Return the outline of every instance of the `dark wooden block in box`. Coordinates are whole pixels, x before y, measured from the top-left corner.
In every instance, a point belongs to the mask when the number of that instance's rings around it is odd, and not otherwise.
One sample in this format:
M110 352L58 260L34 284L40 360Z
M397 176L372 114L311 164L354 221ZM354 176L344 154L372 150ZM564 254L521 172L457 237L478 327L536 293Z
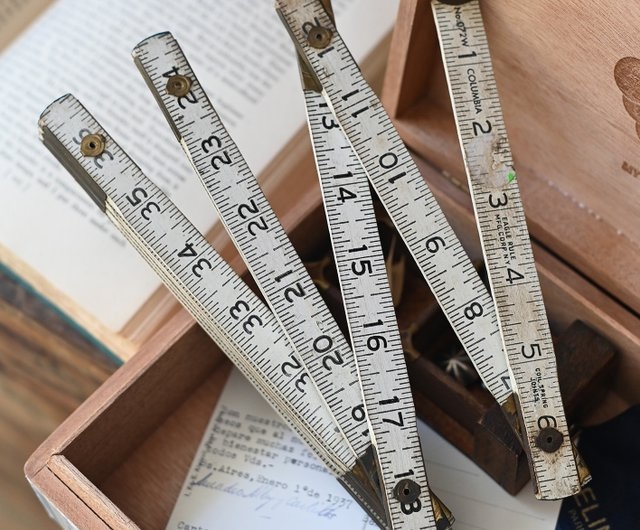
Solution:
M558 374L568 421L572 424L579 422L581 415L588 412L590 405L604 396L611 381L614 366L615 352L613 345L579 321L571 325L555 343L558 366ZM474 444L472 458L477 463L510 493L515 494L529 481L529 472L525 454L500 408L496 403L485 411L479 420L473 433Z

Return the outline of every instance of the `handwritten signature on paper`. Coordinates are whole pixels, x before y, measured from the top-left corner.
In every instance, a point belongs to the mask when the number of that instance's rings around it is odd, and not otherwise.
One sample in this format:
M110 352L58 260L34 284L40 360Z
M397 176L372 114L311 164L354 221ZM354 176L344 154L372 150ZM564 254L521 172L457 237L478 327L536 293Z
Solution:
M222 482L210 479L214 473L210 472L200 479L192 481L190 487L202 487L245 499L255 499L257 502L254 508L255 512L272 512L282 507L286 507L317 515L319 517L327 519L333 519L337 517L339 509L324 502L316 500L306 500L295 494L291 497L280 497L272 486L262 485L246 489L237 482L226 484Z

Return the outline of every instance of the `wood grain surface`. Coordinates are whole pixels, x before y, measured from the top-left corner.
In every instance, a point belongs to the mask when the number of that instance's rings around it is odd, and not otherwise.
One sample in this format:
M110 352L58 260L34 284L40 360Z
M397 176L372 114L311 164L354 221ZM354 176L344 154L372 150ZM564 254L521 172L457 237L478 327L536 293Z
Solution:
M116 362L87 339L61 315L8 273L0 268L0 526L3 530L34 529L53 529L58 528L49 518L26 481L23 470L24 463L37 446L98 386L117 368Z

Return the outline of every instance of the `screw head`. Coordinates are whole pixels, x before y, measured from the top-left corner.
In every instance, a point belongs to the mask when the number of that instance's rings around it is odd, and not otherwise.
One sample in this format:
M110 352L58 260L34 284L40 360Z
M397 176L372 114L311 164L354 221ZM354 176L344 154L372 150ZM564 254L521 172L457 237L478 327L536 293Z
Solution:
M331 40L332 36L332 32L330 29L320 26L312 26L309 30L307 36L308 43L314 48L321 49L326 48L329 44Z
M181 75L174 75L169 78L166 85L166 89L169 94L177 97L181 97L186 96L189 92L191 88L192 82L188 77Z
M414 502L419 498L421 490L420 485L409 479L402 479L394 486L393 494L396 499L403 504L410 504Z
M536 438L535 443L538 448L547 453L552 453L558 450L563 443L564 435L558 430L552 427L546 427L541 429Z
M104 152L105 146L105 140L103 136L99 134L89 134L82 138L80 146L81 152L84 156L91 157L95 157L100 155Z

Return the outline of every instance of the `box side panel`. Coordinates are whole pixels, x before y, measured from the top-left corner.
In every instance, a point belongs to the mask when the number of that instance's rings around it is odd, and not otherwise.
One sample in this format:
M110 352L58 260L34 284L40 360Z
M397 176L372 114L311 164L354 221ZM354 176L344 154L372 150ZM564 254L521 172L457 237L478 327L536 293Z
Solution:
M146 439L144 443L125 460L103 481L97 485L106 496L143 529L152 529L165 527L219 396L222 391L232 365L227 360L206 379L178 409L169 416L163 424Z
M127 530L132 530L138 528L121 510L121 509L112 502L74 466L63 455L53 455L50 460L47 468L74 493L77 498L77 502L83 504L100 517L109 528ZM66 509L73 509L73 506L67 506Z
M94 512L88 508L85 504L81 503L67 485L47 468L43 468L38 474L29 480L30 484L49 515L60 527L66 530L79 530L87 528L98 530L109 530L109 526Z

